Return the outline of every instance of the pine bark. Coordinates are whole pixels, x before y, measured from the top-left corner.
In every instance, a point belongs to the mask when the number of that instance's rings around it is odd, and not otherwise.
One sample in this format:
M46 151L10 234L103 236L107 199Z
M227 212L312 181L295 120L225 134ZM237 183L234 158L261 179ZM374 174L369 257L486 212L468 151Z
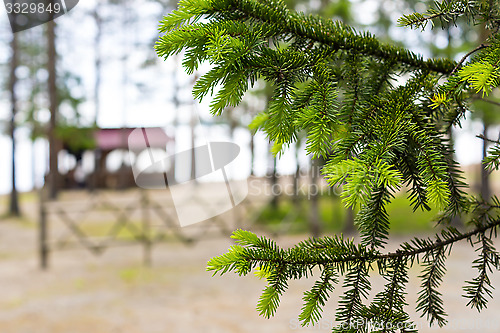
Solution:
M49 198L54 200L57 196L58 190L58 160L59 144L55 134L57 123L57 114L58 110L56 76L56 64L57 58L56 49L55 22L52 20L47 23L47 46L48 58L47 62L48 78L48 87L50 115L49 131L48 135L49 141Z
M20 216L21 214L19 206L19 202L18 193L16 185L16 142L15 137L16 125L15 120L17 112L17 98L15 88L17 82L16 73L15 73L18 66L18 35L13 32L11 43L10 75L9 82L10 99L11 107L10 130L12 152L11 163L12 171L11 176L11 190L10 194L9 215L14 216Z

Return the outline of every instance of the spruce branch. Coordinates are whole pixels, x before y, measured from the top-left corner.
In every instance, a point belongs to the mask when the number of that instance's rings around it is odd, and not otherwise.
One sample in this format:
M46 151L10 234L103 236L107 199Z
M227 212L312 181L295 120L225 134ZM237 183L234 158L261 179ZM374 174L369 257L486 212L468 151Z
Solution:
M500 140L496 140L488 138L485 136L481 134L477 135L476 136L476 137L482 140L492 143L496 144L500 144Z
M478 212L474 224L476 228L467 232L460 232L452 227L445 229L433 239L429 238L423 239L416 238L400 245L399 249L394 252L382 253L338 236L310 239L304 241L289 249L281 249L272 241L247 231L237 230L233 235L238 245L233 246L228 253L212 259L208 262L207 270L222 274L232 271L244 276L254 269L258 269L259 275L266 277L269 284L262 293L257 308L262 315L268 318L275 313L279 305L280 297L286 290L290 279L296 279L313 275L315 267L321 270L321 277L314 285L311 290L304 293L304 304L299 318L303 325L316 323L321 316L321 309L338 282L336 273L345 275L344 283L345 293L341 295L336 315L337 321L350 325L358 320L362 320L385 325L392 325L396 323L401 327L412 327L412 323L405 311L405 285L408 281L407 268L417 262L423 261L422 289L419 293L417 309L430 320L431 324L437 322L440 327L446 323L441 297L438 288L445 271L444 260L451 250L453 244L465 239L472 243L472 238L477 235L480 245L481 255L474 263L480 274L464 287L465 297L470 299L468 305L480 309L486 306L487 296L491 296L491 283L487 274L493 268L500 269L500 257L494 248L490 238L496 232L500 219L490 219L491 214ZM384 290L377 294L371 304L366 305L362 303L371 287L368 278L374 262L379 267L379 271L387 281ZM486 207L482 212L500 207L500 203L497 199L493 205L489 206L484 203L477 203L477 207Z
M498 170L500 166L500 144L495 144L495 145L491 147L488 151L488 155L483 161L489 171Z
M462 65L469 56L478 51L482 49L490 47L490 45L483 43L482 43L474 49L465 54L453 69L450 74L451 75L453 75Z
M434 12L433 14L429 14L423 15L419 13L415 13L406 15L397 20L400 26L408 26L418 28L424 30L428 22L433 20L437 18L442 18L447 16L450 17L462 15L465 13L462 11L452 11L446 12L443 11L439 12Z
M383 43L369 33L362 33L344 24L290 11L283 0L181 0L178 9L163 19L160 28L162 35L155 47L159 57L167 57L185 50L183 65L191 75L204 62L212 68L197 80L192 92L198 100L212 94L211 111L216 115L239 104L248 90L261 78L273 86L268 106L251 123L251 130L262 129L273 144L272 153L278 154L305 134L308 155L325 158L324 174L330 185L343 185L342 199L347 206L359 206L356 223L361 235L360 244L340 236L308 239L288 249L281 248L273 241L239 229L232 236L237 242L228 252L209 261L207 269L216 274L235 273L246 276L253 270L268 281L257 306L259 313L267 318L274 315L291 279L306 278L320 272L320 276L311 289L304 293L302 310L299 318L303 325L314 324L321 316L323 307L341 276L344 276L344 289L336 315L338 321L348 326L348 332L366 331L370 328L356 328L354 323L361 321L384 325L374 330L385 332L394 331L394 325L402 326L401 331L412 331L411 321L406 311L405 291L409 267L421 263L423 270L420 276L422 281L417 308L431 323L444 324L446 316L438 288L445 272L445 260L455 242L467 240L478 249L478 257L473 263L479 274L469 282L464 290L470 306L479 310L485 307L492 288L488 275L493 268L499 268L500 258L492 244L500 222L500 201L495 196L487 202L473 199L465 191L466 185L447 136L452 126L459 125L467 110L467 99L486 96L500 85L500 14L493 1L453 0L438 2L425 14L403 16L401 22L424 28L427 22L440 21L444 27L464 16L470 22L479 22L494 32L485 42L466 54L458 63L449 59L426 59L406 49ZM443 211L437 221L444 226L455 216L470 217L471 230L463 232L449 226L429 238L417 238L401 244L396 252L382 252L389 236L390 217L386 210L394 195L404 185L407 189L411 207L429 210L434 206ZM387 282L370 304L364 304L370 289L370 272L376 269ZM491 169L500 167L500 142L495 142L484 162ZM346 331L337 327L333 331Z
M417 308L416 306L417 311L422 311L422 316L426 316L431 325L436 321L441 328L446 322L445 318L446 314L443 308L443 302L441 298L441 294L438 290L445 273L445 265L446 247L439 247L434 250L427 252L422 261L424 266L423 274L419 277L422 279L421 289L418 295Z
M302 322L302 326L306 326L318 322L321 317L322 308L325 304L329 297L329 293L333 292L334 285L338 283L337 274L335 270L330 266L326 266L322 273L321 279L316 282L310 291L305 292L303 297L304 305L299 316L299 320Z
M368 268L362 260L353 265L353 267L345 276L344 282L343 286L346 290L339 300L339 307L336 313L336 320L341 323L338 330L334 330L334 332L344 332L343 327L351 327L353 322L360 318L366 306L362 303L364 299L366 299L371 288L368 278Z
M368 33L358 33L352 28L337 22L327 21L318 17L289 12L281 1L276 1L264 3L253 0L198 1L201 5L195 6L196 10L193 10L191 2L182 0L174 16L169 16L161 22L160 31L165 32L167 37L161 37L155 46L159 55L163 57L170 55L173 51L168 41L168 36L191 21L195 22L204 15L209 18L216 19L218 15L228 19L243 22L251 20L264 23L283 36L296 36L301 39L321 44L329 48L330 52L342 50L374 57L384 60L389 59L413 68L429 70L448 75L457 64L447 59L431 59L425 60L420 56L402 48L381 43ZM179 51L179 46L174 49Z
M487 237L485 232L478 233L476 244L480 244L479 250L480 254L478 258L474 262L474 266L472 266L478 270L479 275L472 280L467 282L467 286L463 288L465 292L464 298L465 297L469 299L467 305L477 309L479 311L485 307L486 307L488 299L492 297L492 286L488 274L492 272L492 268L499 269L499 256L492 243L491 239Z
M241 247L233 247L231 250L233 261L228 261L226 255L210 259L207 270L223 274L238 267L233 265L242 258L252 266L256 264L301 266L310 269L314 266L334 264L347 265L360 261L368 263L389 259L406 258L413 260L419 255L440 249L471 237L483 233L500 225L500 218L484 224L472 230L462 233L451 227L443 230L440 235L436 235L434 241L430 239L420 239L416 238L411 241L401 244L399 249L394 252L380 253L379 251L367 250L362 246L357 246L351 241L336 237L332 238L327 237L323 240L313 240L301 243L288 250L277 249L266 252L257 251ZM314 257L306 257L306 249L314 250ZM237 233L231 237L236 238Z

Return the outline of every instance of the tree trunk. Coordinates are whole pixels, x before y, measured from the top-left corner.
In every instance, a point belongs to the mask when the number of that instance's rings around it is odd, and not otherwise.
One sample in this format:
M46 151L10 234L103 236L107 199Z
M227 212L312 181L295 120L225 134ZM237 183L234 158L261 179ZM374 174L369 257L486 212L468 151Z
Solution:
M344 230L343 230L346 234L350 234L354 233L356 229L354 223L354 210L350 207L344 209L346 209L345 223Z
M191 136L191 167L190 180L196 181L196 164L195 143L196 140L195 135L195 128L196 124L195 111L194 104L191 109L191 118L190 122Z
M98 2L92 14L95 22L96 28L96 34L94 38L94 66L95 78L93 90L94 90L94 126L97 127L100 110L100 95L102 64L101 46L102 34L102 25L103 21L99 13L101 7L100 2ZM91 181L86 185L90 191L96 190L98 186L98 178L99 170L98 166L99 162L99 157L100 155L97 146L93 153L94 163L94 170L91 176Z
M309 187L310 205L310 214L309 223L311 235L314 237L319 237L321 232L320 220L319 215L319 190L318 183L319 163L319 159L311 159L311 183Z
M484 200L488 200L491 196L491 191L489 179L489 173L484 164L481 163L481 174L480 193L482 197ZM488 144L487 140L483 140L482 155L482 159L483 161L487 154ZM483 132L482 134L484 138L487 138L487 134L489 126L489 125L483 121Z
M480 194L484 200L489 200L491 196L491 191L489 179L489 173L484 164L481 162L481 175ZM483 124L483 132L482 134L484 138L487 138L487 134L490 124L488 123L487 116L485 113L488 110L483 110L482 114L483 114L482 120ZM479 35L480 42L486 41L490 33L485 27L483 23L480 28L480 37ZM487 152L488 144L487 140L483 139L482 156L482 161L487 156Z
M172 74L172 85L173 83L172 92L172 103L174 107L174 111L173 130L172 134L173 136L174 142L172 146L172 150L169 153L170 156L172 156L171 163L171 168L169 171L173 180L175 180L176 168L176 146L179 123L179 109L181 104L178 97L180 89L177 75L178 65L180 65L179 58L176 56L173 58L176 64L173 69Z
M296 166L295 175L293 179L293 190L292 199L294 204L298 204L300 197L299 198L300 182L300 172L299 153L300 141L298 140L296 145L295 146L295 158Z
M254 173L255 150L255 146L254 148L255 142L255 135L250 131L250 145L251 163L250 176L254 176L255 172Z
M56 74L56 56L57 58L55 40L55 24L54 20L47 22L47 40L48 60L47 64L48 76L48 83L49 103L50 113L49 138L49 199L55 199L58 191L58 156L59 148L58 141L55 135L55 133L57 122L57 97Z
M277 189L278 180L277 173L277 158L271 154L272 160L272 167L270 181L271 179L271 194L272 196L271 205L275 211L278 207L279 201L279 197L280 193Z
M94 126L97 126L98 118L100 111L100 95L102 60L101 50L102 30L102 19L99 13L101 8L99 0L98 1L94 10L93 15L96 27L96 34L94 38L94 53L95 51L94 62L95 79L94 84L94 105L95 113L94 122Z
M460 228L464 226L464 225L459 215L457 215L452 217L450 222L453 227ZM455 146L455 142L453 132L451 126L448 130L449 141L450 147L454 147ZM450 154L452 156L449 156L450 160L455 160L454 151L453 149Z
M20 216L20 212L17 188L16 185L16 145L15 134L16 126L15 119L17 111L17 98L15 90L16 83L17 81L15 72L18 65L18 45L17 34L13 33L11 43L11 49L10 72L9 84L11 108L10 130L10 134L12 146L12 154L11 163L12 171L10 199L9 214L13 216Z

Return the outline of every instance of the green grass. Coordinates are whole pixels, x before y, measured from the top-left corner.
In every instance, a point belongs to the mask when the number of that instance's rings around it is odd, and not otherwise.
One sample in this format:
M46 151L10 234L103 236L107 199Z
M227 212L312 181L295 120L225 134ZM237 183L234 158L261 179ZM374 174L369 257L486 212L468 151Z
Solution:
M259 216L258 223L264 226L272 232L285 231L291 233L301 233L308 232L308 223L310 211L310 203L305 196L296 204L289 198L285 197L280 197L278 208L275 208L269 205L264 208ZM391 229L391 234L410 234L431 231L433 228L433 221L437 212L433 209L431 212L418 210L414 213L408 199L403 195L399 195L386 207L390 217ZM345 228L346 220L346 211L339 197L332 195L322 195L319 200L319 214L323 229L325 234L342 232Z
M134 284L144 278L143 272L143 268L132 267L134 268L128 268L120 270L119 275L121 279L122 280L126 283L129 284Z
M19 192L19 203L21 204L26 203L35 202L39 200L39 195L37 191L30 191L28 192ZM10 195L8 194L2 194L4 195L0 195L0 205L3 206L7 207L8 204L10 199Z
M418 210L414 212L408 200L404 195L397 196L388 206L387 210L390 217L391 234L405 234L419 232L423 232L432 230L435 224L434 222L437 211L434 209L427 211Z
M20 209L22 216L20 217L14 217L9 215L9 211L10 195L6 194L0 195L0 220L11 219L16 220L22 222L26 222L24 210L26 209L25 204L37 203L39 199L38 192L34 191L30 192L19 192L19 201Z
M78 226L87 236L92 237L107 237L112 229L116 221L98 221L90 222L86 221L88 222L79 223ZM134 240L135 236L133 232L125 226L123 226L116 235L116 240ZM138 230L142 230L142 225L141 221L128 221L127 224L132 225ZM150 232L151 236L155 236L156 232L153 228Z

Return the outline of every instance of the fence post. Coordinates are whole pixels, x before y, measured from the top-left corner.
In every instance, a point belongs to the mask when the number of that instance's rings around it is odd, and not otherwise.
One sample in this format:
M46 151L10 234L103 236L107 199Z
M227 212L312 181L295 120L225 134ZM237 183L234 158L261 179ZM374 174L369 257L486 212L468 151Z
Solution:
M43 271L48 269L49 252L48 243L48 229L46 205L45 192L43 187L39 189L39 202L40 206L39 213L39 253L40 267Z
M143 264L149 267L152 263L152 243L151 228L151 224L149 210L149 202L148 198L147 191L141 188L141 195L142 217L142 228L143 234L142 232L143 244Z

